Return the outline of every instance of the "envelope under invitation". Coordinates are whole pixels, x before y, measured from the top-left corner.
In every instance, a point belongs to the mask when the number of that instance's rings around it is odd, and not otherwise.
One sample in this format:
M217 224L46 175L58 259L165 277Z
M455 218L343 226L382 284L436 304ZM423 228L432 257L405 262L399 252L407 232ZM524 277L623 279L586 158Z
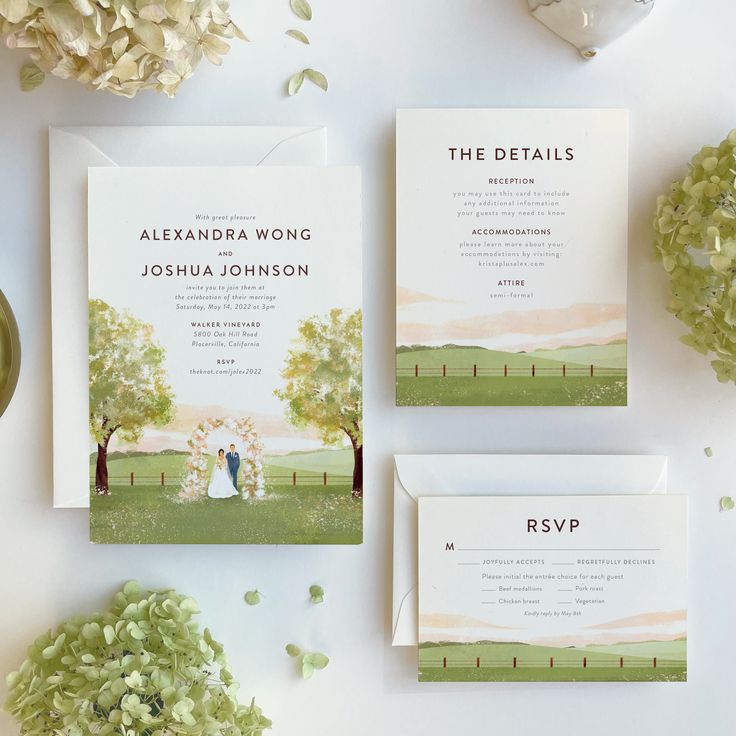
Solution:
M121 166L234 166L289 165L319 166L325 163L325 128L228 126L212 127L137 127L51 127L50 132L50 198L53 388L53 463L54 507L89 507L88 477L89 473L88 387L87 280L87 168Z
M418 497L423 496L544 495L619 494L665 493L667 489L667 458L663 456L630 455L395 455L392 645L397 646L417 646L417 529Z

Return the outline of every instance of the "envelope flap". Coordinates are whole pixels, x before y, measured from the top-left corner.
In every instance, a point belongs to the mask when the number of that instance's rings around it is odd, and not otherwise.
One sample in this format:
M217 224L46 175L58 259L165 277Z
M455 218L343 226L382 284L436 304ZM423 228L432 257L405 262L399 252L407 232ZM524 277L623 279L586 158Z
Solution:
M530 487L551 494L661 492L666 490L667 458L662 456L638 455L468 455L395 455L396 472L406 493L415 500L422 495L484 495L529 493Z
M82 162L87 166L106 166L115 165L114 160L93 140L93 136L87 135L85 131L95 129L75 128L59 128L51 127L49 133L51 164L51 175L62 173L67 174L68 170L61 172L55 164L59 158L74 160L80 164L77 168L81 169Z
M82 126L78 127L51 127L49 133L51 256L54 505L58 507L84 507L89 505L89 440L87 403L78 399L87 395L88 350L87 345L87 229L86 212L88 168L117 166L244 166L271 165L322 166L325 162L325 129L308 127L258 126L120 126L104 127Z
M424 496L634 494L665 493L667 489L667 458L663 456L629 455L395 455L393 560L394 564L392 645L417 645L417 569L418 519L417 498Z
M395 475L395 485L396 489L400 488L412 499L416 502L416 497L417 489L422 487L420 471L416 468L415 459L420 456L409 455L394 455Z
M245 128L238 126L218 126L203 128L192 126L113 126L109 127L77 127L56 129L68 135L85 141L110 161L99 165L150 166L233 166L268 164L273 165L324 165L326 132L324 128L254 126ZM132 136L136 145L131 145Z

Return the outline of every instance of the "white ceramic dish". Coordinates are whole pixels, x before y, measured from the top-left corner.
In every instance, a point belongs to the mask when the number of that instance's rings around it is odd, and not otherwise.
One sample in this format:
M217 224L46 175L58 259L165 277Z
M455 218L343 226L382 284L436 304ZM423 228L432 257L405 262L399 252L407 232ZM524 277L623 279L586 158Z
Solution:
M654 6L654 0L528 0L530 11L536 18L556 34L576 47L585 60L595 58L603 47L625 33L649 15Z

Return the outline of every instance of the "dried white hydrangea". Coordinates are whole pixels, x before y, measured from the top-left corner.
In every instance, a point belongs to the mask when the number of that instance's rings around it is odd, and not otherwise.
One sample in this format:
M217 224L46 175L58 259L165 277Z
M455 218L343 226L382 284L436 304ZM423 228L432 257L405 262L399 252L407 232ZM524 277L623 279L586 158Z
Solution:
M74 79L96 90L104 90L126 97L134 97L140 90L153 89L173 97L182 81L190 77L203 57L219 65L230 47L225 39L236 38L247 40L229 16L229 0L0 0L0 32L9 47L29 49L31 57L41 70L66 79Z

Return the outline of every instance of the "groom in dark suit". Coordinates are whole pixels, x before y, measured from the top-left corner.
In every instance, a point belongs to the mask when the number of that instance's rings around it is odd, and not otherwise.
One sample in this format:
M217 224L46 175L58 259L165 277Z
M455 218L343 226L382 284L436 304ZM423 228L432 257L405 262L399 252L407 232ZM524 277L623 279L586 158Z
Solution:
M240 458L238 453L234 444L230 444L229 451L226 456L228 467L232 480L233 485L236 491L238 491L237 476L240 465Z

